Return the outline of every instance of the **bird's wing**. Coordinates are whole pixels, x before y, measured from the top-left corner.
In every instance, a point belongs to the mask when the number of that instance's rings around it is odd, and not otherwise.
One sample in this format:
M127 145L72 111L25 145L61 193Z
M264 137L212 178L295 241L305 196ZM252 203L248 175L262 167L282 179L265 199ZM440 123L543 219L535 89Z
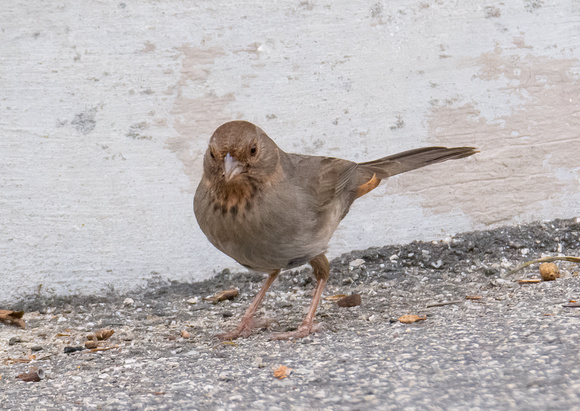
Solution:
M329 157L320 157L316 174L311 181L312 187L319 209L324 209L328 206L339 196L347 190L351 190L353 176L355 176L358 166L356 163L346 160Z

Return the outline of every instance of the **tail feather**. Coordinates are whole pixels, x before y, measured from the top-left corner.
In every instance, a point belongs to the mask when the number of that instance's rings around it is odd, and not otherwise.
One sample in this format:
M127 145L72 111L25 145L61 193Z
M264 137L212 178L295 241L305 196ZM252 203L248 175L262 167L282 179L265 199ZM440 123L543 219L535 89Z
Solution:
M426 147L407 151L375 160L357 164L364 169L372 172L379 179L384 179L394 175L409 171L433 164L453 159L458 159L470 156L478 152L476 148L470 147L457 147L453 148L439 147Z

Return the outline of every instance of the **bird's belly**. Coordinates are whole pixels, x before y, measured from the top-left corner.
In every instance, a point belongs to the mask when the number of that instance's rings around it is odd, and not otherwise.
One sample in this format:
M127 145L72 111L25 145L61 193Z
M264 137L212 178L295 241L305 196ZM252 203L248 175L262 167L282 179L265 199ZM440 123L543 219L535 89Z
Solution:
M234 218L220 217L220 223L211 225L216 228L206 233L211 242L220 250L244 266L258 271L269 272L278 269L294 268L307 263L316 256L326 251L328 238L320 238L319 233L301 228L297 221L291 223L279 218L274 226L270 223L250 218L245 221L238 221Z

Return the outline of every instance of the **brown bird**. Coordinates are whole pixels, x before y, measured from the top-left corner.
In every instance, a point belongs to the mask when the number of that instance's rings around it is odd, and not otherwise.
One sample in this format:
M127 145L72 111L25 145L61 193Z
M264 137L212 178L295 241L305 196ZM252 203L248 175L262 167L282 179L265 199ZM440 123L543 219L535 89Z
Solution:
M204 158L202 179L194 196L194 211L201 229L214 246L247 268L270 274L265 283L245 313L238 327L231 331L217 336L221 341L250 336L252 329L263 325L253 317L267 290L281 271L310 263L317 283L309 311L301 325L295 331L273 334L273 339L301 338L315 331L314 315L329 274L329 263L325 255L328 243L339 223L346 216L353 201L376 188L382 179L432 164L473 155L477 150L471 147L430 147L415 149L364 163L358 163L336 158L285 153L256 125L243 121L233 121L221 125L212 135Z

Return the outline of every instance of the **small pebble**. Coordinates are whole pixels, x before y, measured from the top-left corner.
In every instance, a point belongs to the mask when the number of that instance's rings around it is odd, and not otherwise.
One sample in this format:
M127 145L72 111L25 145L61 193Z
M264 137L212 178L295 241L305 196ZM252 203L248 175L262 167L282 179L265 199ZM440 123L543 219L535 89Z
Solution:
M255 359L255 363L258 368L264 368L265 366L264 362L262 357L256 357Z
M432 262L431 265L433 268L438 269L442 267L443 265L443 261L441 260L437 260L436 262Z
M80 346L75 347L69 346L68 346L64 348L64 353L72 353L77 351L81 351L85 349L84 347Z
M349 263L349 267L354 268L355 268L359 267L365 263L365 260L361 259L355 259Z
M124 305L126 306L130 306L134 305L135 301L131 298L126 298L123 302Z
M22 340L18 337L14 336L16 337L11 337L8 342L11 347L17 343L22 342Z
M31 351L39 351L43 350L43 347L39 345L36 345L31 347Z

